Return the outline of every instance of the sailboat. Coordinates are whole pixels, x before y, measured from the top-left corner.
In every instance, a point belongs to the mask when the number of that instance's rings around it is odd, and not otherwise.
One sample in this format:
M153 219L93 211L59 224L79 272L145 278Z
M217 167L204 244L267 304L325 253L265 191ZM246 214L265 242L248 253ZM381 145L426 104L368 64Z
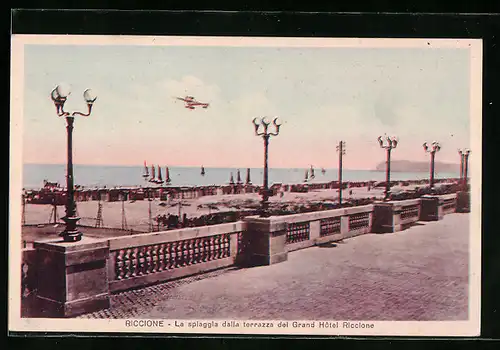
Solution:
M170 176L169 173L169 169L170 168L166 167L166 177L165 182L166 184L170 184L171 182Z
M311 164L310 171L310 178L313 179L315 178L314 169L312 165Z
M250 173L250 168L247 168L246 183L247 184L251 184Z
M326 171L323 167L321 170L321 171L323 175L327 172Z
M158 166L158 177L156 182L155 183L159 184L163 184L164 181L163 181L161 173L161 168L162 167Z
M149 177L149 172L148 168L146 164L146 161L144 161L144 170L143 175L142 175L145 180Z
M156 180L155 168L153 164L151 167L151 179L150 177L149 182L154 183Z
M307 182L308 180L308 169L307 171L306 169L305 174L304 182Z
M202 165L201 167L201 175L204 176L205 174L205 169Z
M231 171L230 176L230 182L228 182L232 185L234 185L234 181L233 174Z
M237 173L237 184L238 184L242 183L241 178L240 171L238 168Z

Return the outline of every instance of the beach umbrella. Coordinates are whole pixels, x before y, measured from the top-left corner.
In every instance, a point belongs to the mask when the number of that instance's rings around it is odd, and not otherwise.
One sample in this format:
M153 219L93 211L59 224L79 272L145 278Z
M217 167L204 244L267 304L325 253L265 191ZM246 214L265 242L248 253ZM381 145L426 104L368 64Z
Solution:
M250 174L250 168L247 168L246 183L246 184L250 184L251 183Z
M237 173L237 182L238 184L242 182L241 180L240 171L238 168Z

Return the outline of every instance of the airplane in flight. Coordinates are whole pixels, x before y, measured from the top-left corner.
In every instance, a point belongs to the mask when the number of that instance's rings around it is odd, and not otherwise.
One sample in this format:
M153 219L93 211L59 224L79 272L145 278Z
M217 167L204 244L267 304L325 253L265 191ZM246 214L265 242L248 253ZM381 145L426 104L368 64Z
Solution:
M209 104L210 103L203 103L198 101L192 96L185 96L184 98L178 97L175 98L184 102L185 102L185 108L187 108L193 110L197 107L201 107L205 109L208 108Z

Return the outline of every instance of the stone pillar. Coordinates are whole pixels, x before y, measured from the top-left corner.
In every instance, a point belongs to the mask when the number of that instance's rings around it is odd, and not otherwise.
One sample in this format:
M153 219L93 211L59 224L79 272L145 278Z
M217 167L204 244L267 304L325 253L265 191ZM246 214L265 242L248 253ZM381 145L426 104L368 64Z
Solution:
M320 220L310 221L310 234L309 239L313 241L314 242L318 239L320 238L320 233L321 227Z
M340 232L343 238L344 237L349 233L349 216L345 215L344 215L342 217L341 215L341 220L340 224L341 224L340 228Z
M70 317L110 307L110 303L107 270L107 261L109 254L109 245L107 240L97 239L84 236L80 242L65 242L61 239L33 242L37 253L38 268L37 293L37 304L42 317L62 318Z
M384 233L395 232L396 221L398 221L395 214L393 210L393 206L389 203L375 203L374 205L372 232L376 233Z
M421 197L421 208L420 221L435 221L442 220L444 215L443 210L443 202L441 198L434 196L425 195Z
M457 193L457 195L456 212L461 213L470 213L470 193L466 191L462 191Z
M249 217L244 219L246 223L246 230L243 234L244 245L245 249L244 254L244 258L241 263L246 266L251 266L270 265L282 262L287 260L288 254L286 248L286 222L273 222L273 217L267 218L253 217Z

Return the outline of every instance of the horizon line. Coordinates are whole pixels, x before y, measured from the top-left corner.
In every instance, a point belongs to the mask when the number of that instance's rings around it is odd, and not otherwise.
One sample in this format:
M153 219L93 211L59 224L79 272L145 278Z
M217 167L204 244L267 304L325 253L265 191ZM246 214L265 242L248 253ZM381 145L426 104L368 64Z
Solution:
M163 165L160 167L189 168L198 168L202 167L207 168L222 169L226 168L233 169L260 169L264 167L254 167L220 166L208 166L203 164L199 166L187 165ZM93 166L98 167L98 166L121 167L144 167L143 164L128 165L120 164L94 164L74 163L73 166ZM23 166L26 165L53 165L66 166L66 163L39 163L23 162ZM381 170L377 170L376 166L373 168L355 168L357 169L343 167L343 170L362 171L383 171ZM310 169L311 165L304 167L275 167L269 166L269 168L278 169ZM394 160L391 162L401 162L428 163L423 161L399 160ZM338 170L338 167L329 167L313 166L314 169L333 169ZM460 164L458 163L442 162L436 161L435 164L458 165ZM151 167L152 164L148 164L147 167ZM380 162L377 166L381 164L386 162ZM158 164L154 164L152 165L158 166Z
M167 167L190 168L198 168L202 167L206 168L225 169L223 168L238 169L260 169L264 167L253 167L221 166L212 166L202 165L198 166L186 165L163 165L160 167ZM99 166L122 167L144 167L144 164L129 165L131 164L93 164L73 163L73 166ZM24 162L23 165L55 165L66 166L66 163L38 163ZM304 167L275 167L269 166L269 168L280 169L310 169L310 166ZM344 167L343 170L364 170L368 171L372 170L376 171L376 169L350 169ZM329 168L320 166L316 167L313 166L314 169L339 169L337 168ZM148 168L153 164L148 164L147 166ZM153 165L158 166L158 163Z

